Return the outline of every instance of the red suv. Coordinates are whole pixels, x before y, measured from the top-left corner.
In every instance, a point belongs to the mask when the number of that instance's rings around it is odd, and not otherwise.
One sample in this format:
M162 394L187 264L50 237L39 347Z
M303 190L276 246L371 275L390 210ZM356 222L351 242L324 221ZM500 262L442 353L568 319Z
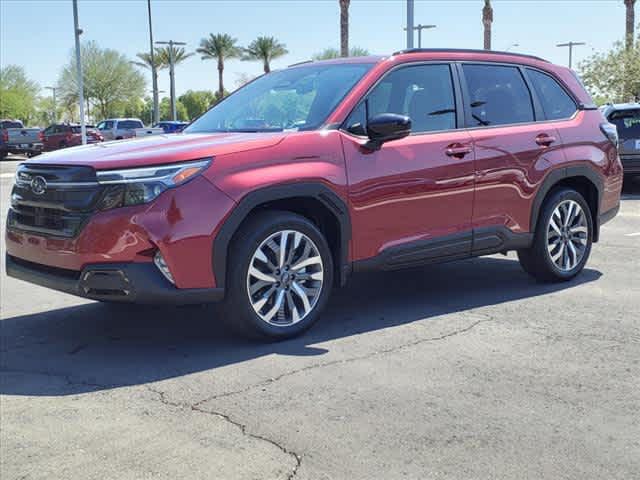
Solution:
M75 146L82 145L81 126L72 124L53 124L46 128L43 132L44 151L50 151ZM87 143L94 143L104 141L103 137L93 126L87 125L86 130Z
M351 272L394 269L516 250L524 270L543 282L569 280L583 269L602 224L617 214L623 177L614 125L608 124L572 71L535 57L506 53L460 50L408 50L385 57L368 57L304 63L265 75L243 87L195 121L181 134L94 145L47 154L19 166L7 221L7 273L11 276L80 296L107 302L196 303L224 300L227 320L246 333L282 339L300 333L316 321L335 285L343 285Z

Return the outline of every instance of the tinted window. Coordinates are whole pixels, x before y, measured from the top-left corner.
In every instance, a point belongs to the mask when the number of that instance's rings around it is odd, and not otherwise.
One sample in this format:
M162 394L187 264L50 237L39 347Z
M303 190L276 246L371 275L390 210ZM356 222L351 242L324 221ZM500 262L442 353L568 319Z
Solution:
M246 85L194 121L186 130L191 133L200 132L231 131L252 131L312 130L321 126L343 98L372 66L368 64L351 64L317 65L311 64L307 66L296 67L267 74Z
M634 110L631 109L627 110L622 110L611 113L608 120L615 125L616 125L619 136L624 140L629 139L640 139L640 109Z
M120 129L128 129L143 128L143 126L142 122L133 120L127 120L123 121L119 121L118 124L117 128Z
M412 132L423 132L456 129L456 119L455 100L450 67L446 65L422 65L402 68L391 72L378 83L365 99L366 105L362 103L353 111L347 123L347 129L353 133L362 135L365 133L366 109L370 118L382 113L394 113L409 116L412 121Z
M462 65L470 97L469 105L472 117L471 126L489 126L522 123L534 121L534 114L531 96L522 76L516 67L485 65Z
M13 121L4 121L0 123L0 128L4 129L15 128L23 128L23 124L21 122Z
M536 93L543 109L546 119L553 120L557 119L570 118L576 112L576 106L574 102L562 87L550 76L536 70L527 69L527 72Z

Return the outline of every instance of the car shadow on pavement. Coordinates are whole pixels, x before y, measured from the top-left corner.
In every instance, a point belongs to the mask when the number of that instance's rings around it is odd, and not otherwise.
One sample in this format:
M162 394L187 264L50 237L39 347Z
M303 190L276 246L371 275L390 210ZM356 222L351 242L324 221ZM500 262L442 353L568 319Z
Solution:
M399 272L384 272L353 276L347 287L335 291L327 310L313 328L299 338L277 343L263 344L244 340L233 335L220 320L220 310L217 306L170 307L112 306L94 303L4 319L1 323L2 341L0 359L4 379L0 384L0 393L14 395L66 395L148 383L212 369L272 354L295 356L324 355L328 350L316 345L327 341L405 324L419 320L426 322L439 316L526 298L545 296L597 280L602 273L588 268L570 282L554 284L539 284L526 275L514 259L493 256ZM65 379L69 384L63 390L51 388L52 377Z

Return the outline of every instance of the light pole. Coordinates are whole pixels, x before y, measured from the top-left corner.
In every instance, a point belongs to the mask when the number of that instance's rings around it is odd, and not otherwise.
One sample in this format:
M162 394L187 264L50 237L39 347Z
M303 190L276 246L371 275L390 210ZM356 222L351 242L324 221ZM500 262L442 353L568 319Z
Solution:
M46 86L44 88L52 91L52 100L53 104L52 119L52 123L56 123L57 121L56 97L56 93L57 87Z
M421 41L422 33L421 35L422 30L435 28L438 26L434 25L427 25L417 24L419 25L413 27L413 30L417 30L418 32L418 48L422 47ZM409 30L406 27L405 30Z
M176 104L175 97L175 85L174 56L174 46L178 45L179 46L186 45L186 42L179 42L171 40L167 41L156 41L155 44L165 45L169 45L169 55L170 77L170 100L171 104L172 118L174 121L177 120Z
M152 79L153 101L153 115L152 124L159 122L159 99L158 84L157 71L155 62L153 37L151 13L151 0L147 0L148 12L149 33L150 45L150 53L151 65Z
M152 109L150 113L150 126L152 127L159 122L159 118L156 122L155 117L155 112L152 107ZM163 90L157 90L158 97L158 95L166 92Z
M407 49L413 48L413 38L414 36L413 32L414 28L414 0L407 0L407 25L405 29L407 33L406 41Z
M586 43L584 42L575 42L571 41L569 42L555 45L558 47L568 47L569 51L569 65L568 63L569 68L572 68L572 57L573 47L575 46L579 46L586 45Z
M83 81L83 72L81 59L80 40L80 35L84 32L79 27L77 3L77 0L73 0L74 31L75 41L75 48L77 68L78 78L78 88L79 106L80 116L81 134L82 144L86 145L87 141L86 136L86 124L84 114L84 104Z

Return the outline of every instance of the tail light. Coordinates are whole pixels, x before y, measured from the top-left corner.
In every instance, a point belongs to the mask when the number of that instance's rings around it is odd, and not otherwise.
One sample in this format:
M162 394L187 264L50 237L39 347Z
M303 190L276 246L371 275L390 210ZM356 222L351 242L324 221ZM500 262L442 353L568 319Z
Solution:
M44 140L44 135L43 131L39 131L38 133L38 137L39 141L43 142Z
M619 138L616 126L609 122L600 124L600 129L607 139L618 149L619 143Z
M7 131L3 131L2 134L2 138L3 142L7 143L8 141L8 133Z

